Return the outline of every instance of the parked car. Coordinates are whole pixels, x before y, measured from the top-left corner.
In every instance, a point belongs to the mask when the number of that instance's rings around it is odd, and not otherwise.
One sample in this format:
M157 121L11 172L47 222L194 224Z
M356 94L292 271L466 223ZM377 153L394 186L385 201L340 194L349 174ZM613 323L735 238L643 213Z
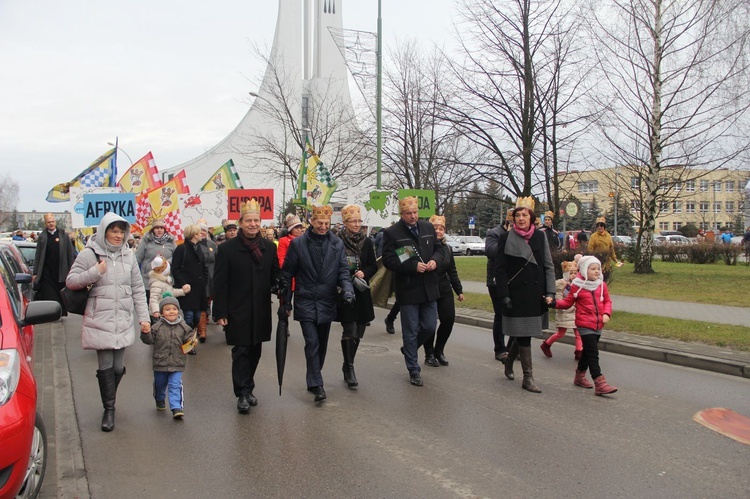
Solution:
M690 242L688 238L682 235L666 235L666 242L670 244L678 244L683 245L690 244Z
M34 263L36 248L37 243L30 241L13 241L13 243L20 251L22 255L33 276Z
M459 244L463 245L464 254L469 256L477 254L485 254L485 242L481 237L477 236L458 236L457 239Z
M618 245L627 246L635 243L635 239L629 236L621 235L617 235L619 236L612 236L614 244Z
M0 242L0 253L7 255L7 261L11 268L13 274L33 274L33 270L28 265L21 250L15 243L21 242L19 241L14 241L13 243L5 242ZM34 292L32 282L20 284L23 295L30 301L34 301ZM36 243L27 243L35 246ZM32 253L32 262L34 257Z
M58 320L61 315L61 306L55 301L29 302L20 290L20 285L31 283L31 275L27 273L16 273L14 269L26 264L21 260L11 261L19 256L2 250L0 257L0 497L37 497L45 475L48 451L46 432L42 418L37 409L37 389L33 366L34 350L34 325Z
M445 238L447 243L451 248L453 255L459 255L464 254L465 246L458 242L454 236L450 236L446 235Z

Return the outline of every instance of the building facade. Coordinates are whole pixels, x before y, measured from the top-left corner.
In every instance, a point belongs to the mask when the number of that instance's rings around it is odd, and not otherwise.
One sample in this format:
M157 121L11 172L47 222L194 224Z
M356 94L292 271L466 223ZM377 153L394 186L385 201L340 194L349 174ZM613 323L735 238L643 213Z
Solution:
M6 223L2 229L7 231L20 229L27 230L42 230L45 226L43 218L45 214L50 213L34 210L30 211L20 211L16 212L15 221L11 215L5 217ZM72 225L71 215L68 210L63 212L51 212L54 216L61 228L68 230Z
M750 220L746 219L747 197L746 187L750 179L750 171L725 169L711 170L665 168L658 184L658 202L655 232L678 230L684 225L693 224L701 230L718 230L726 227L736 232L743 230ZM626 206L634 220L639 220L645 197L645 176L632 166L581 171L571 171L560 176L560 200L578 199L584 209L591 210L596 207L597 214L604 214L611 211L616 199L619 199L620 211Z

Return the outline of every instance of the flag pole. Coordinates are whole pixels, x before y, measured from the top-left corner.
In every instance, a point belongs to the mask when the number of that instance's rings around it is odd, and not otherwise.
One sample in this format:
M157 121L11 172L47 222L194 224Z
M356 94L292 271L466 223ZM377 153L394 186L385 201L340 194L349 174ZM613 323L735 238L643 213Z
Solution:
M378 0L377 37L377 74L376 97L376 123L377 127L376 132L377 141L376 150L376 166L377 170L376 181L376 187L378 190L382 188L381 178L382 170L382 26L381 7L382 1Z

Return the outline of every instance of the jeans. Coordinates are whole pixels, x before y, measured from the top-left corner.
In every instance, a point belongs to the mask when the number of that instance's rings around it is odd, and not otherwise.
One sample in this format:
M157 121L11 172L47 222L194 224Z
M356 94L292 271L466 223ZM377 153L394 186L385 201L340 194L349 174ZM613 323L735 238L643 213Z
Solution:
M421 369L418 362L418 348L429 340L435 333L437 322L437 311L436 300L418 304L401 304L400 309L402 333L403 345L406 367L410 373L420 373Z
M183 311L184 317L185 322L192 328L196 327L200 319L201 313L202 311L198 310L196 311L190 310L186 310L188 311Z
M170 372L154 371L154 397L157 402L164 401L168 393L169 406L171 410L183 408L183 398L182 371Z
M326 355L331 323L317 324L311 321L302 321L300 323L305 343L305 351L307 371L306 372L306 382L308 388L323 386L323 380L321 372L323 367Z

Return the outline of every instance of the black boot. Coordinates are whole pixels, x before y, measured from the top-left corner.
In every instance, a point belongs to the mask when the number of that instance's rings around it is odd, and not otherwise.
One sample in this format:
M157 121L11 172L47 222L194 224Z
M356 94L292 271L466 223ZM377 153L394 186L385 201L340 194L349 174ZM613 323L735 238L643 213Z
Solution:
M353 339L342 339L341 344L344 361L343 364L342 369L346 383L351 388L358 387L358 382L353 367L353 363L359 340Z
M122 378L126 373L126 369L127 368L123 367L123 370L120 374L116 373L114 374L115 380L115 390L117 390L119 386L120 382Z
M510 347L509 346L508 355L504 362L504 373L506 377L510 380L514 380L513 364L518 354L518 346L517 341L513 340Z
M115 420L116 381L113 368L102 370L97 370L97 375L101 397L104 409L101 424L102 431L108 432L114 430Z
M519 357L521 362L523 373L523 381L522 388L533 393L541 393L541 389L537 386L533 377L533 371L531 347L519 347Z

